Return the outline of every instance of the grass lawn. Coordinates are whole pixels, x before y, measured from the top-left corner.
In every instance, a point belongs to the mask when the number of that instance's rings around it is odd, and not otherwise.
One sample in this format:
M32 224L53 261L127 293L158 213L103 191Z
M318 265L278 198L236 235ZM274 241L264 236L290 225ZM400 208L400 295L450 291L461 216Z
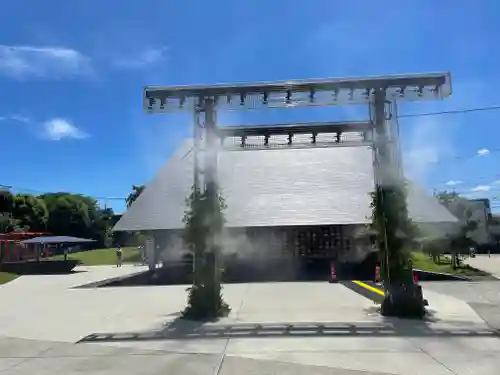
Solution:
M68 254L68 259L77 260L81 261L83 265L91 266L96 265L116 265L116 248L106 248L104 249L99 249L77 252ZM136 263L140 262L140 255L138 249L135 247L122 247L123 263ZM64 259L64 255L56 255L50 259L62 260Z
M441 262L438 264L434 263L432 259L426 253L418 252L412 253L413 268L420 269L426 271L434 272L451 274L461 276L490 276L487 272L482 271L469 266L470 265L464 265L456 269L451 266L451 260L449 256L441 255Z
M5 272L0 272L0 285L8 283L8 282L13 280L19 276L17 275Z

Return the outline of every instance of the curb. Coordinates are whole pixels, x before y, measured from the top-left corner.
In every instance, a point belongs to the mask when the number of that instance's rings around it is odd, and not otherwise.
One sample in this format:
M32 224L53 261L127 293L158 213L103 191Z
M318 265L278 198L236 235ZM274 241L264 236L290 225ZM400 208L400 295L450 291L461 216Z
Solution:
M459 276L446 273L441 273L421 270L419 269L413 269L414 273L418 274L420 278L420 281L448 281L447 280L451 281L455 280L456 281L470 281L470 278L463 276ZM433 276L436 278L433 280ZM423 277L424 279L421 278Z
M353 280L351 281L347 281L341 282L342 285L356 293L368 299L373 301L374 303L381 304L384 298L384 291L380 289L380 288L375 282L365 281Z
M124 275L105 279L97 281L72 287L71 289L84 289L97 288L105 286L108 284L118 281L120 281L124 279L142 274L149 271L140 271L133 273Z

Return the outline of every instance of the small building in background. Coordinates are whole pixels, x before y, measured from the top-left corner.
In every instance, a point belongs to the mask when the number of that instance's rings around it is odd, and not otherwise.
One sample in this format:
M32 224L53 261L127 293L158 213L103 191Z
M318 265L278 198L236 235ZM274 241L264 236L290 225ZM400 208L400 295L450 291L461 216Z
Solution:
M491 233L491 223L492 215L491 210L490 203L489 199L485 198L479 199L470 199L468 200L470 211L471 216L469 220L475 221L477 224L477 228L470 234L470 238L480 246L486 245L494 243L493 237Z
M491 220L489 224L490 231L492 242L495 245L500 246L500 214L492 214Z

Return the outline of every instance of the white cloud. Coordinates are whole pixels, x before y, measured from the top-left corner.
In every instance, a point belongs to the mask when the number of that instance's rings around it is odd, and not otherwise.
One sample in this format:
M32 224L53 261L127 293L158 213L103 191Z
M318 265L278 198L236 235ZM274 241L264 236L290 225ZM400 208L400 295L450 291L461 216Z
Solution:
M25 116L21 115L13 114L15 115L1 116L0 117L0 121L12 121L24 123L30 123L31 121L31 119Z
M10 119L14 121L25 123L30 123L31 121L31 119L25 116L19 115L13 114L15 115L10 116Z
M143 50L136 54L128 56L115 58L113 59L112 63L115 67L127 69L140 69L154 65L158 64L165 61L167 56L166 57L167 47L150 47Z
M0 45L0 74L20 79L30 77L41 77L58 78L86 74L90 72L90 58L73 49L60 47L13 46L5 45Z
M463 181L455 180L450 180L445 183L446 186L450 186L451 187L459 185L463 183Z
M480 156L484 156L490 154L490 151L487 149L486 148L482 148L477 151L477 155Z
M472 192L486 192L491 190L491 186L489 185L479 185L471 189Z
M75 139L83 139L88 137L89 135L78 128L70 122L64 119L58 118L54 118L43 123L44 136L51 140L58 141L64 139L70 138Z

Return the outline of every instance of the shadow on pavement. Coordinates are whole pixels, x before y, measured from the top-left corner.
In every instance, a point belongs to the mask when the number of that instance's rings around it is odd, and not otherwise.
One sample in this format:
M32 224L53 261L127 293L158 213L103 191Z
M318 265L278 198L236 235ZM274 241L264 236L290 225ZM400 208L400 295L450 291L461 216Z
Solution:
M51 275L68 274L72 272L76 266L80 265L81 262L77 260L58 260L44 259L39 261L33 260L16 261L8 262L3 262L0 267L1 271L22 275Z
M389 323L327 323L323 322L301 323L261 323L211 324L200 322L189 321L178 318L163 329L154 331L111 333L94 333L83 338L77 343L100 342L147 341L234 338L311 337L339 337L346 336L371 337L498 337L498 331L490 329L472 329L467 324L462 328L443 329L430 327L427 321L419 321L394 319Z

